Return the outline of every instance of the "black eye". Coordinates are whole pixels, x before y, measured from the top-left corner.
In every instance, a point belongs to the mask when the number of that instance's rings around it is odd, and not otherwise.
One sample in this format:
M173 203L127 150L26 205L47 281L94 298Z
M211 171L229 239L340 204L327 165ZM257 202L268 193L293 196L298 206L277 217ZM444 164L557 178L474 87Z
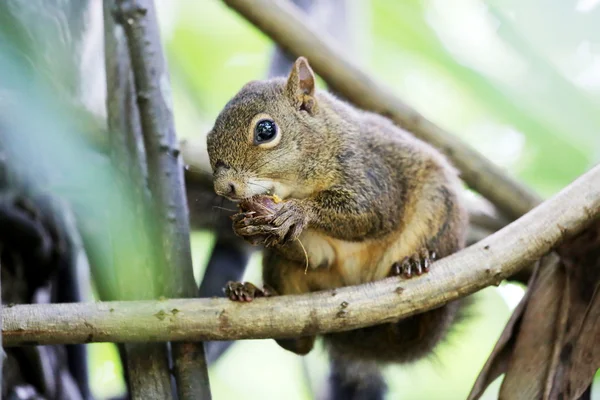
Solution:
M267 119L258 121L255 127L255 132L254 139L257 144L265 143L270 141L274 139L277 135L277 127L274 121Z

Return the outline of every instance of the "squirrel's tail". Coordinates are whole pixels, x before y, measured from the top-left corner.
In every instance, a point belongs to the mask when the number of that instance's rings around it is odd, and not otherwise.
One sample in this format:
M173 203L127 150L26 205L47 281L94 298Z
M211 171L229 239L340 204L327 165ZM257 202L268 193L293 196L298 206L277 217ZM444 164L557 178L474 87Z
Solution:
M465 305L465 300L461 299L436 309L406 318L394 323L388 323L350 331L327 334L323 338L332 358L344 362L371 362L379 364L412 362L431 354L434 348L446 336L451 326L459 318Z

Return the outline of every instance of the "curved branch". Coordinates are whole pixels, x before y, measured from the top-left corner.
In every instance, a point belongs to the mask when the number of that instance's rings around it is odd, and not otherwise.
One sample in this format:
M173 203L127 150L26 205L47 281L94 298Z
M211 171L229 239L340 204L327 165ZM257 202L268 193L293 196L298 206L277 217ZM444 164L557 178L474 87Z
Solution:
M431 309L501 281L547 253L565 238L575 235L600 215L600 164L572 183L558 194L518 220L474 245L434 263L431 273L409 280L390 278L376 282L317 293L266 298L260 298L249 304L234 303L226 299L176 299L172 300L38 305L19 305L2 309L4 345L47 344L101 342L172 341L219 340L261 338L283 338L327 332L348 330L394 320Z
M301 55L308 58L313 68L326 82L331 88L358 106L387 116L400 126L433 145L445 153L462 173L462 178L469 186L483 195L491 201L505 214L513 219L518 218L540 203L541 198L525 186L510 177L479 153L456 137L427 119L397 97L383 85L375 80L355 65L351 58L343 53L327 33L319 29L303 18L297 7L285 0L222 0L229 6L255 25L287 51L297 56Z

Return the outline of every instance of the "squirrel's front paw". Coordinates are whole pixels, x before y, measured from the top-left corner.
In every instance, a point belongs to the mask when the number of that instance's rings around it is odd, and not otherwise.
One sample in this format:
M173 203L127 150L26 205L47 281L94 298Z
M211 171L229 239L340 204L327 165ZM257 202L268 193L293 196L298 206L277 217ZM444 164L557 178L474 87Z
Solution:
M292 199L281 203L281 207L272 215L262 216L256 216L250 213L241 213L238 218L234 218L234 232L252 243L264 243L267 247L281 245L291 242L297 239L308 224L309 220L309 215L300 201Z
M283 205L275 214L270 224L274 229L266 241L267 247L271 246L282 245L296 240L309 223L309 214L302 203L297 200L287 200Z
M265 285L263 291L251 283L249 282L237 282L229 281L224 288L225 295L233 301L250 302L255 298L262 297L267 297L275 295L275 291L266 285Z
M240 213L234 217L233 229L236 235L241 237L252 245L258 245L265 244L276 231L275 227L271 226L272 216L254 216L250 213Z
M410 257L406 257L400 262L393 263L390 275L395 276L401 275L407 278L411 278L413 274L420 275L429 271L430 264L435 260L437 256L435 252L424 249L423 248L420 252Z

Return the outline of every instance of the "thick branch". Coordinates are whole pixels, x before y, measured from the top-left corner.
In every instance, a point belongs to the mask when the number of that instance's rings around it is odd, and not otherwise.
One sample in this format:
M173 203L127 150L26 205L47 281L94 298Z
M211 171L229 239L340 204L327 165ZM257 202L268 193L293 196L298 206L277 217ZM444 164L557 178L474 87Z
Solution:
M358 106L388 116L399 125L442 150L462 173L462 177L468 185L494 203L503 213L514 219L526 213L542 200L525 186L506 175L503 171L465 143L425 118L397 97L389 90L357 67L355 63L338 48L328 34L322 29L309 25L310 20L303 19L300 10L287 0L222 0L229 6L255 25L281 46L294 55L307 57L315 70L331 88Z
M578 179L558 194L518 220L474 245L434 263L431 273L408 280L396 278L319 293L258 299L249 304L242 304L223 299L210 299L120 302L43 305L21 305L3 308L3 331L5 346L94 342L119 342L189 340L216 340L262 338L280 338L353 329L393 320L437 307L444 303L475 292L490 285L496 284L547 253L564 239L578 233L600 215L600 164Z

